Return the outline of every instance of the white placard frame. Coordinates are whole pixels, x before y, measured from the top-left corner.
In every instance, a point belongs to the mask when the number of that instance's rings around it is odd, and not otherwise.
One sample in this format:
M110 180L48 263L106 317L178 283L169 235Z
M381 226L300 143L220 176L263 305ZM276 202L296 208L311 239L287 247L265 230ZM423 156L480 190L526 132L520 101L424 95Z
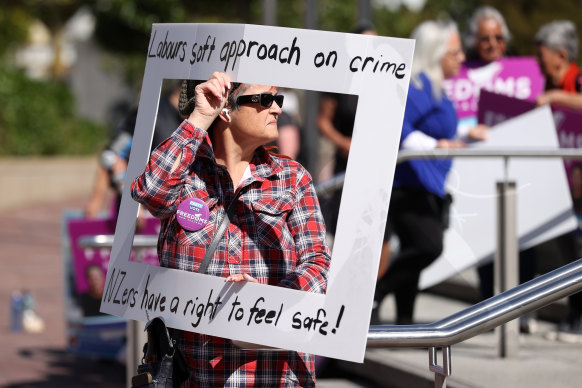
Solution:
M414 40L252 25L205 24L153 24L135 131L101 308L102 312L142 321L161 315L170 327L357 362L363 361L378 266L408 89L414 45ZM225 283L223 278L146 265L129 261L139 205L131 199L130 184L144 169L148 158L163 79L206 79L215 71L225 71L233 81L301 89L358 95L358 104L326 294L318 294L265 285ZM232 46L244 54L235 61L222 55ZM267 54L277 51L276 59L258 59L262 43ZM248 47L253 40L257 51L243 52L241 41ZM385 62L395 64L387 71L379 71ZM193 54L202 61L190 63ZM257 318L262 307L267 315ZM202 304L206 313L197 315ZM274 310L269 323L264 319ZM235 319L240 308L242 316L240 320ZM329 59L329 66L321 61Z

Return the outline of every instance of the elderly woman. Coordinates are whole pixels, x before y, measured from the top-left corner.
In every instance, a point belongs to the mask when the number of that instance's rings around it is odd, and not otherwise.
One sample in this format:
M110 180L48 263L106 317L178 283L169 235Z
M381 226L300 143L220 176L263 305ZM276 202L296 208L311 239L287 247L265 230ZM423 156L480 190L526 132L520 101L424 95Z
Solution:
M218 247L211 257L206 273L223 277L228 281L249 281L320 293L325 293L330 256L325 237L325 228L310 174L297 162L270 153L262 146L278 138L277 123L283 101L274 86L232 83L225 73L214 73L207 82L185 82L181 104L182 112L187 118L173 134L154 151L144 173L132 183L132 196L162 221L158 251L161 266L197 273L214 236L218 235ZM177 345L185 354L193 375L184 386L282 386L287 387L315 385L314 361L312 355L282 351L245 351L235 346L227 339L181 331ZM208 211L199 224L180 222L180 203L196 201L195 207ZM230 220L225 232L217 232L227 213Z
M470 59L477 59L486 63L490 63L499 59L505 55L510 38L510 34L504 18L498 10L489 6L482 6L475 10L469 22L468 29L468 34L465 38L465 45Z
M536 101L538 105L552 104L582 111L582 72L576 62L578 58L578 34L575 24L566 20L552 22L542 25L534 37L537 50L537 56L540 67L546 79L545 91L537 97ZM568 301L569 312L567 316L559 325L556 333L551 332L550 337L557 335L558 340L570 343L582 343L582 292L569 296ZM566 259L573 260L580 257L580 251L576 248L580 243L578 235L580 230L560 236L561 249L569 253ZM574 191L574 180L572 179L572 194L578 196ZM573 174L577 171L579 167L572 170ZM579 175L573 175L575 178Z
M414 303L418 292L418 282L421 271L436 259L442 253L444 228L442 212L445 201L445 180L452 162L448 160L423 160L419 159L397 165L389 211L387 233L395 232L400 239L400 250L384 276L378 281L375 298L376 309L372 314L377 314L377 308L386 295L393 292L396 298L397 324L411 324L413 320ZM421 24L413 31L412 38L416 39L411 82L408 93L400 145L401 149L459 148L465 146L462 141L456 140L457 118L453 105L443 91L443 80L457 74L465 58L457 28L453 22L442 22L428 21Z
M570 21L562 20L548 23L542 26L535 35L535 40L538 61L541 69L546 79L545 92L538 96L537 105L555 104L582 111L582 73L576 62L578 58L578 34L575 24Z

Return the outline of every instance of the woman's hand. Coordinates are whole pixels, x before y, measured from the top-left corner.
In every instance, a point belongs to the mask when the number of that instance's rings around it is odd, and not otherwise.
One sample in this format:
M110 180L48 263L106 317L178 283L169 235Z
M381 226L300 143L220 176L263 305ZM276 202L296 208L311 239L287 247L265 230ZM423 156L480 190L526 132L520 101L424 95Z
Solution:
M547 105L555 103L557 98L560 94L558 90L549 90L537 96L536 101L536 105L539 106Z
M258 283L258 280L246 273L241 273L243 274L236 274L228 276L225 280L225 282L242 282L246 281L256 283Z
M229 91L231 87L229 76L225 73L215 72L211 76L209 80L196 86L195 91L195 107L188 120L197 127L206 130L209 128L222 109L226 104Z
M465 148L466 146L465 142L464 142L460 140L440 139L437 143L436 148L451 149Z
M488 132L490 127L482 124L480 124L470 129L467 133L467 138L474 141L483 141L487 140L488 136Z

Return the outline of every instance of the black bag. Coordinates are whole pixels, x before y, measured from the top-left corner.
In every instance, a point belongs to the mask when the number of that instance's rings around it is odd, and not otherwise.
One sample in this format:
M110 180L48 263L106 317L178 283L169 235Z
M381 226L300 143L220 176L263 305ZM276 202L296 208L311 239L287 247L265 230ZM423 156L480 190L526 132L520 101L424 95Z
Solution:
M190 374L188 366L183 355L177 347L175 340L170 334L162 317L158 317L149 321L146 325L146 330L148 334L148 341L144 346L144 356L142 359L142 364L137 367L137 375L132 377L132 388L170 388L179 387L183 381L187 380Z

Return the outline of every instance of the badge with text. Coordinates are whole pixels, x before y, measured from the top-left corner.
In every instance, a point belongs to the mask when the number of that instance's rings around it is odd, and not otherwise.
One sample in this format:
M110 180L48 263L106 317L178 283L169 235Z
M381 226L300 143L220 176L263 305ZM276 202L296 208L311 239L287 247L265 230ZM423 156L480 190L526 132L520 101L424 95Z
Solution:
M191 231L197 231L203 228L207 224L209 217L209 208L202 200L195 198L188 198L181 202L177 210L177 214L176 214L178 223L185 229Z

